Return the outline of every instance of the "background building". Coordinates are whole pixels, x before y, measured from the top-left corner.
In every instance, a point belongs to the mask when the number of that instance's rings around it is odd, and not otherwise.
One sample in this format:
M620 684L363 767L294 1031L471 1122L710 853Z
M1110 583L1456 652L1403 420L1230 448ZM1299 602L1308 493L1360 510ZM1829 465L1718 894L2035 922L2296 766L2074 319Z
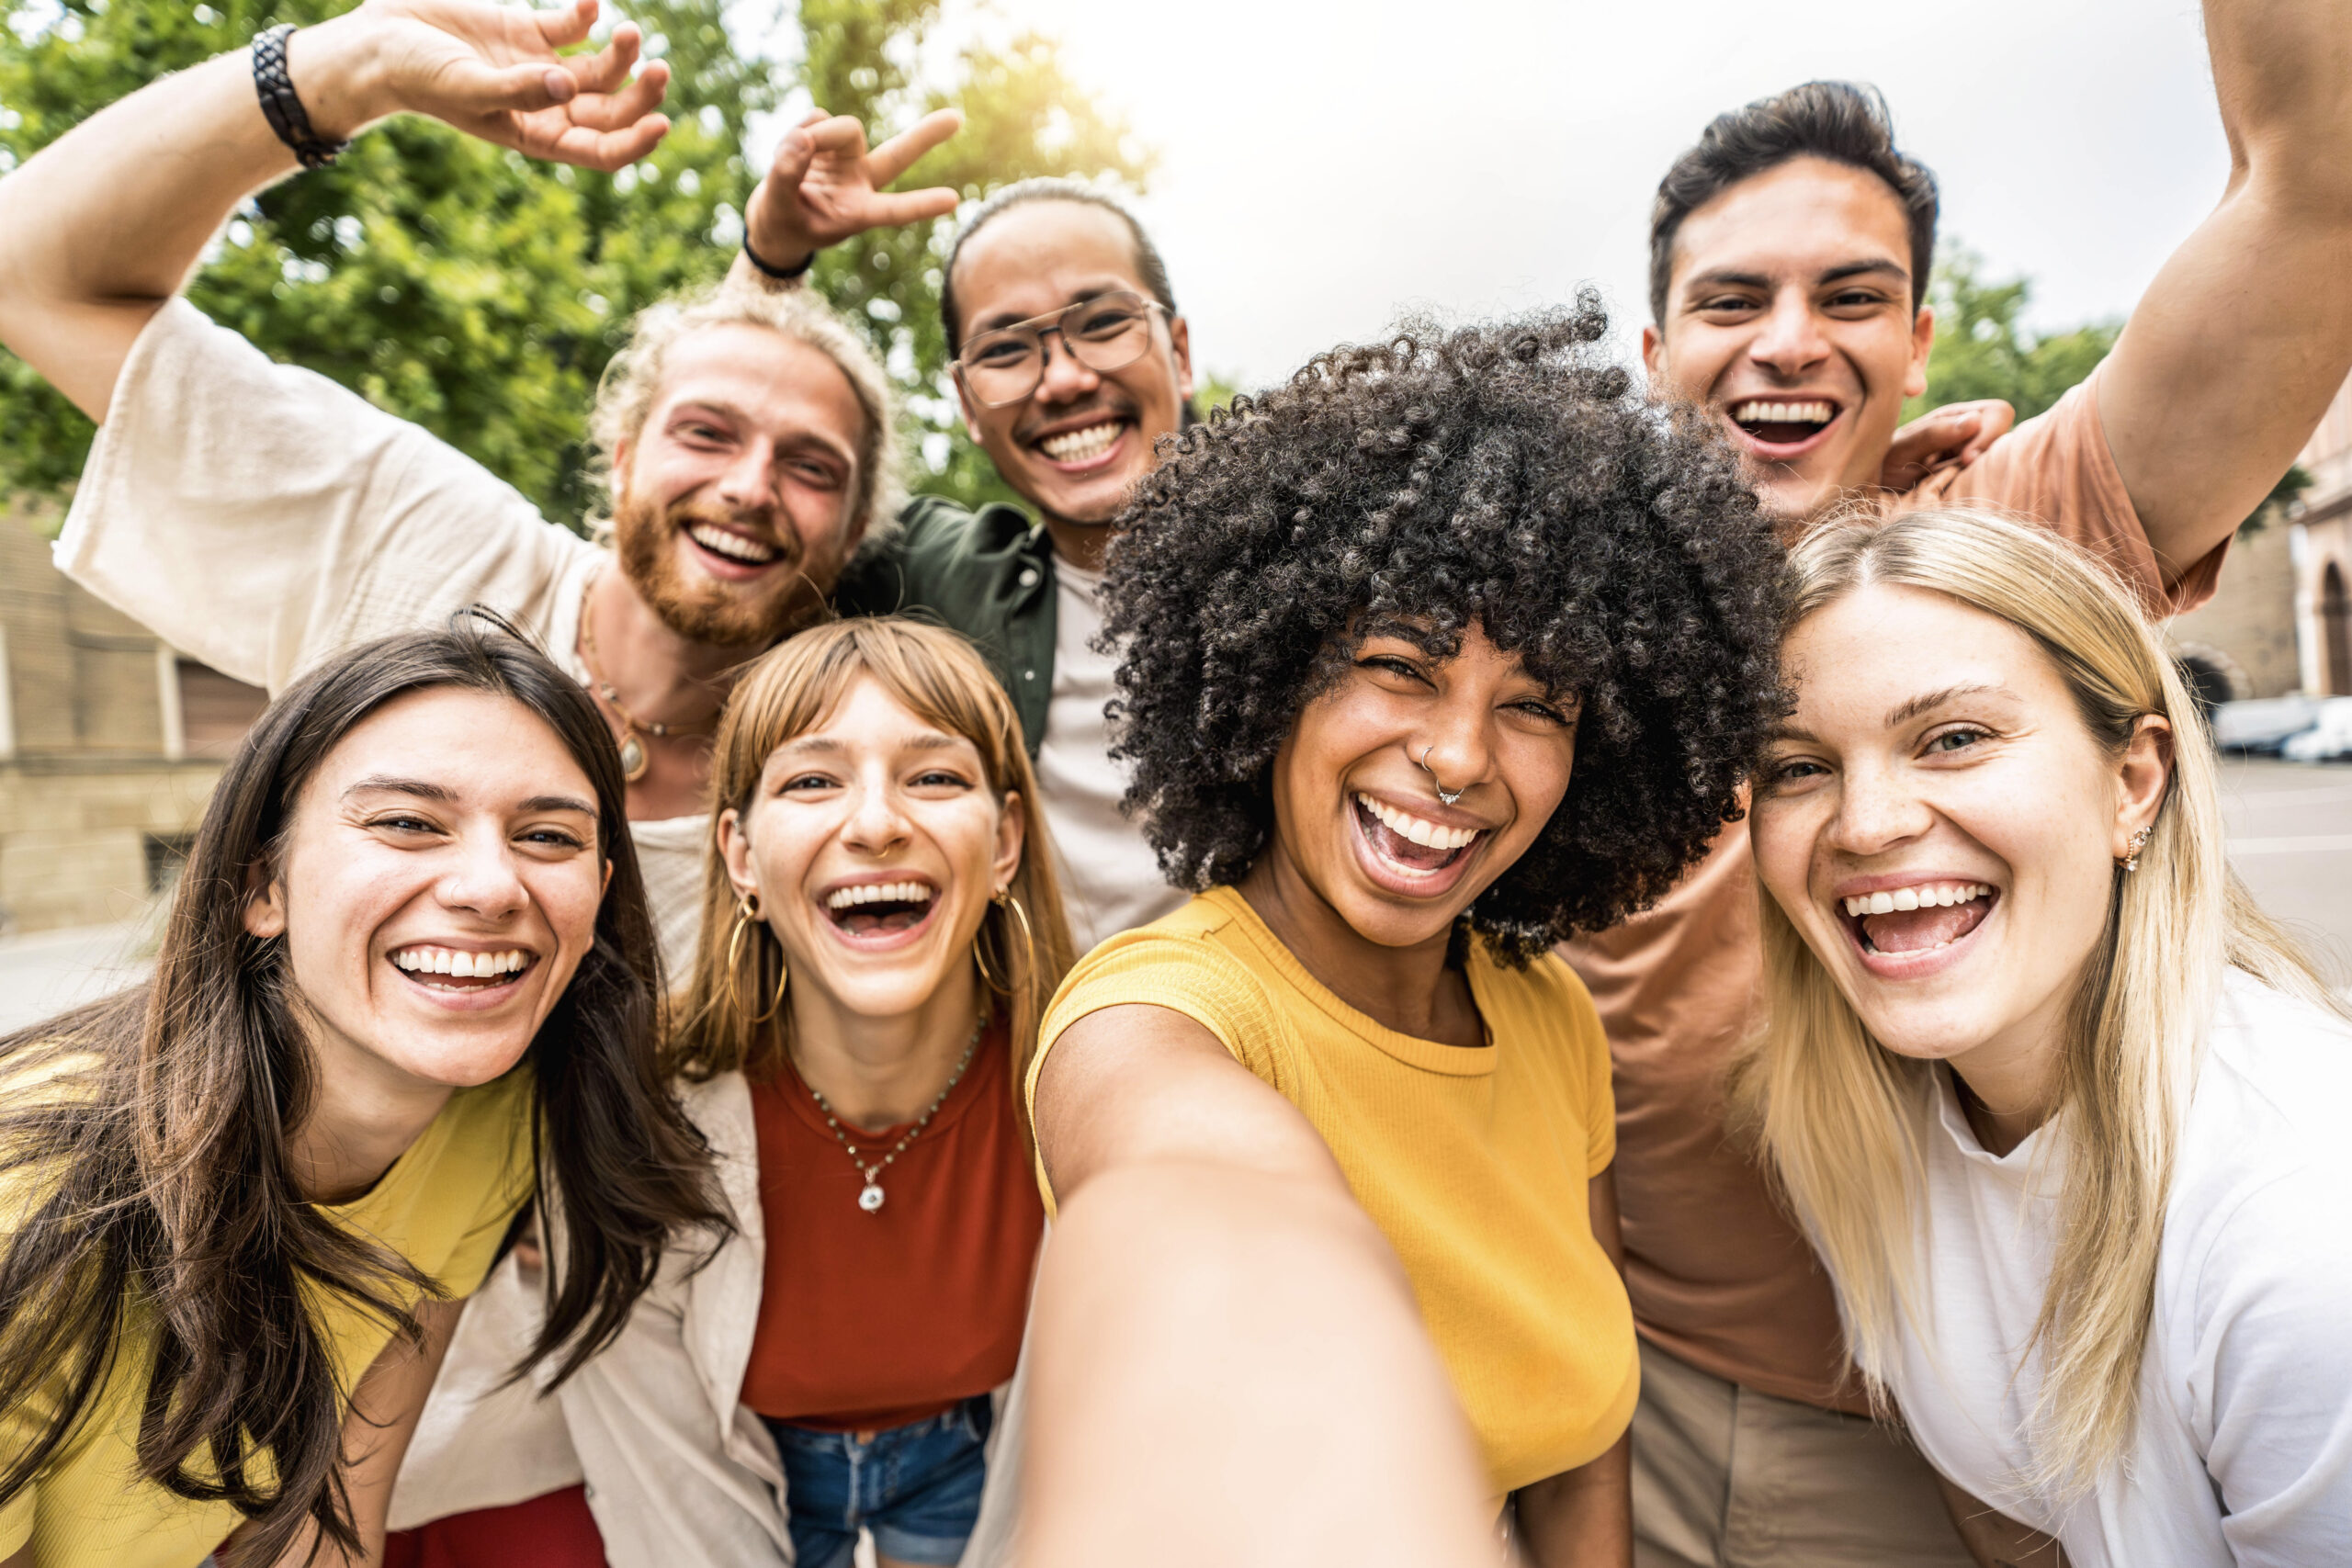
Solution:
M2295 615L2301 690L2312 694L2352 695L2352 381L2336 397L2300 461L2314 480L2302 498L2295 527Z
M263 708L266 694L175 653L143 627L68 581L51 564L48 535L54 517L22 509L0 513L0 932L21 933L139 920L170 884L228 751Z

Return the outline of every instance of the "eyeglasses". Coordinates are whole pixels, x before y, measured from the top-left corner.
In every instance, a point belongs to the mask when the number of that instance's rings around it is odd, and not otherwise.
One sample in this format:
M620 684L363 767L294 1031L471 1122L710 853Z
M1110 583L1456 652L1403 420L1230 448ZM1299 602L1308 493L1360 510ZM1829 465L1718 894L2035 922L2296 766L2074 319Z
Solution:
M1047 333L1058 334L1068 354L1089 369L1101 373L1119 369L1141 357L1152 344L1153 311L1165 312L1166 307L1129 291L1114 291L1074 303L1059 310L975 335L967 341L954 367L967 394L984 406L1000 409L1030 398L1041 382L1048 361L1043 340Z

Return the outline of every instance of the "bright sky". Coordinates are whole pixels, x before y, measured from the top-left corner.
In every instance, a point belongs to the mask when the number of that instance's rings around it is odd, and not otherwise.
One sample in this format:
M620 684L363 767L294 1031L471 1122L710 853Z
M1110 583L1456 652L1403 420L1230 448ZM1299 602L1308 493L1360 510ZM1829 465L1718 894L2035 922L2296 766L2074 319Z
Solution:
M1890 96L1903 143L1939 173L1944 194L1943 232L1984 254L1995 276L2030 275L2038 284L2031 319L2048 328L2126 313L2165 257L2219 197L2228 166L2194 0L1976 0L1967 6L1670 0L1599 5L1561 0L991 0L1000 21L1057 36L1073 73L1124 110L1161 159L1142 211L1167 255L1201 367L1247 384L1268 382L1331 343L1374 334L1404 305L1483 314L1561 300L1586 279L1604 288L1630 339L1645 318L1645 221L1658 175L1717 111L1814 76L1874 81Z

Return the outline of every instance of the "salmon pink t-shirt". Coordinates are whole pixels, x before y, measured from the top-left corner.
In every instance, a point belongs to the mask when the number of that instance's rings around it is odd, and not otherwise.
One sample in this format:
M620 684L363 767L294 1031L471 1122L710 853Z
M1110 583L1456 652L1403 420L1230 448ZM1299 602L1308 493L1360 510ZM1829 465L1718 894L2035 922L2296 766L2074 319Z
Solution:
M1755 885L1747 823L1727 825L1703 858L1654 909L1562 950L1588 986L1611 1043L1618 1122L1617 1185L1629 1292L1640 1334L1680 1359L1718 1377L1771 1395L1860 1413L1868 1407L1849 1371L1835 1301L1820 1262L1724 1123L1721 1085L1729 1053L1752 1023L1761 974ZM1892 513L1949 504L1992 507L2043 523L2112 564L2160 615L2178 614L2211 597L2227 542L2192 565L2169 589L2104 437L2094 374L2046 413L2021 425L1965 469L1941 472L1888 505Z
M1010 1380L1017 1360L1044 1219L1028 1144L1014 1107L1006 1026L1000 1017L983 1034L969 1067L925 1128L879 1177L886 1202L873 1213L858 1207L865 1180L788 1063L773 1079L751 1083L766 1250L762 1299L741 1397L755 1413L820 1431L877 1430L925 1419ZM869 1166L896 1145L910 1123L869 1133L849 1132Z

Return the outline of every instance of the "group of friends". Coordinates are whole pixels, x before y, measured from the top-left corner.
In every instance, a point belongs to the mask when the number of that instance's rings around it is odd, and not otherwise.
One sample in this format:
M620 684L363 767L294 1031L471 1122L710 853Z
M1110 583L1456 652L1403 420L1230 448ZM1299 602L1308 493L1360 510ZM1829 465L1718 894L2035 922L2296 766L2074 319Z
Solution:
M950 216L956 193L888 188L957 125L946 111L870 150L856 121L816 114L784 136L726 281L643 313L589 415L610 505L584 540L447 444L203 317L178 291L238 205L396 113L423 113L528 155L616 169L659 142L667 72L626 23L587 50L595 0L538 13L469 0L375 0L142 88L0 181L0 341L100 423L56 558L180 650L274 694L214 791L147 983L0 1042L0 1568L341 1562L435 1568L787 1564L1098 1563L2297 1565L2352 1562L2352 1158L2334 1112L2352 1098L2352 1017L2227 869L2215 758L2158 626L2211 594L2229 547L2352 367L2352 6L2342 0L2205 0L2233 177L2088 381L2024 426L1981 404L1897 425L1926 381L1938 190L1868 88L1817 81L1721 115L1664 175L1654 209L1644 376L1612 359L1598 299L1492 324L1412 320L1199 420L1188 323L1144 227L1096 186L1028 180L967 213L942 263L942 315L967 428L1026 508L904 498L891 380L803 281L816 252L870 228Z

